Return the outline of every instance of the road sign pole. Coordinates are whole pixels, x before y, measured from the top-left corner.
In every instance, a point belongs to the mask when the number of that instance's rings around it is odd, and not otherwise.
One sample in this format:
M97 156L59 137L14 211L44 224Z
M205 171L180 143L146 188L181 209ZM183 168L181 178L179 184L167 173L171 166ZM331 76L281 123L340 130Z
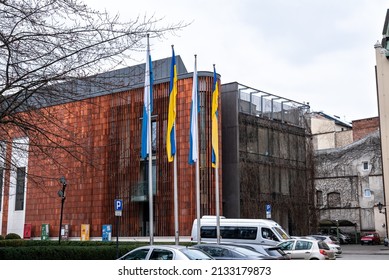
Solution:
M116 220L116 250L117 258L119 258L119 218L122 214L123 203L121 199L115 199L114 204Z
M119 216L116 216L116 234L117 232L116 241L116 256L118 257L116 257L118 260L119 256Z

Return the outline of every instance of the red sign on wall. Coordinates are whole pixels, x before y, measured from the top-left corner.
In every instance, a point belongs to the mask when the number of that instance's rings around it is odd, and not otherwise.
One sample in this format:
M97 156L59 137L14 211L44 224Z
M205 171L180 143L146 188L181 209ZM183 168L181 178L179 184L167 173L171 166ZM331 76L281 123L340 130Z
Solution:
M30 224L24 224L24 228L23 239L30 239L31 237L31 233L32 225Z

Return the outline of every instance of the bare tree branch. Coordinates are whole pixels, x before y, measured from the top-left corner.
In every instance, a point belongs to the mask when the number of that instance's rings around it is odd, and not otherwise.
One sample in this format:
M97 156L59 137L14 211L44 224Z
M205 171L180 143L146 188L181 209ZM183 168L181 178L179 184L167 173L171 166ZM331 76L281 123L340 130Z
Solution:
M29 138L30 151L52 160L53 164L62 165L56 157L57 151L64 151L69 155L80 161L88 157L88 144L82 142L72 127L66 127L60 114L48 106L74 100L81 100L80 96L91 89L123 87L120 77L113 79L105 79L96 74L111 71L131 60L134 52L145 51L145 38L148 33L151 38L162 38L168 33L174 34L188 25L182 22L164 25L161 18L141 16L127 22L121 22L118 15L111 16L105 11L96 11L77 0L0 0L0 140L4 144L11 144L13 135L23 135ZM4 153L0 153L0 158L5 168L11 168L13 164ZM67 110L65 105L62 110ZM84 88L85 92L79 90Z

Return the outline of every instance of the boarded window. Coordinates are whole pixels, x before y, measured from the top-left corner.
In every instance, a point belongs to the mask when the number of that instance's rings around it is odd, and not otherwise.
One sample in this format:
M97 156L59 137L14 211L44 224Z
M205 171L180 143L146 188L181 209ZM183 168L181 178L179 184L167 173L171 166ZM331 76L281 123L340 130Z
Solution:
M341 205L340 193L336 192L331 192L333 193L329 193L327 198L328 202L328 207L340 207Z
M318 191L317 190L316 195L317 206L322 206L323 204L323 195L322 191Z
M16 192L15 207L15 211L22 210L24 210L24 203L25 183L25 172L26 168L24 167L19 167L17 168L16 181Z

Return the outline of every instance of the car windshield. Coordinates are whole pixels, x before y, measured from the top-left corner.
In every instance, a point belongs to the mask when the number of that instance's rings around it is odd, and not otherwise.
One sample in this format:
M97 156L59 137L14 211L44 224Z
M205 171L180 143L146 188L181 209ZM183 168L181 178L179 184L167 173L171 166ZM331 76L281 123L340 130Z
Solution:
M277 227L273 227L273 232L275 232L278 238L282 241L283 240L287 240L292 238L281 228Z
M125 260L145 260L148 253L150 249L148 248L144 248L142 249L135 249L135 250L128 253L120 258L120 259Z
M186 248L179 250L191 260L208 260L212 259L209 255L200 250L193 248Z
M267 248L266 250L270 256L277 256L275 257L283 256L285 254L282 250L281 248L277 247L273 247L271 248Z

